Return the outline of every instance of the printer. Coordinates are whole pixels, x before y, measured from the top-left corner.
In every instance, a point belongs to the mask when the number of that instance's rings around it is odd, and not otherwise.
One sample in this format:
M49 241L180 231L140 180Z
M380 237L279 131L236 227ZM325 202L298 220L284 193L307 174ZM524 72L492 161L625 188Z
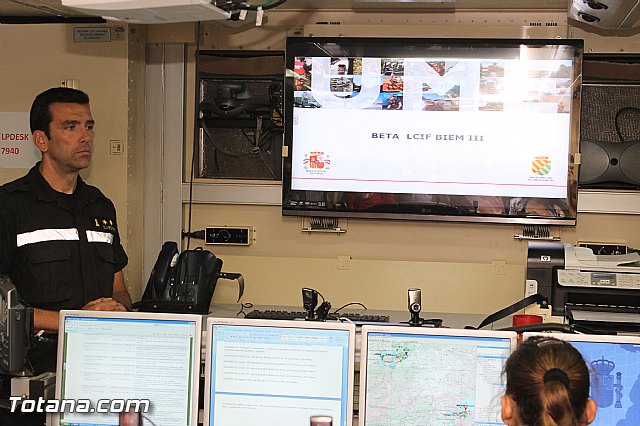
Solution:
M626 331L640 331L640 256L637 252L621 255L595 255L590 249L560 242L529 241L526 276L528 293L537 293L544 297L552 308L552 314L565 317L571 323L578 323L596 329Z

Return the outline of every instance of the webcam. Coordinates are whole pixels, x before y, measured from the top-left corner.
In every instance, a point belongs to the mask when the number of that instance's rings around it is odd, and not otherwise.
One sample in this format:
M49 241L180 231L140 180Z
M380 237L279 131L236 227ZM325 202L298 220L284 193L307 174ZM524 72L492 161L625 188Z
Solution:
M303 307L307 314L306 319L311 320L315 319L315 313L316 307L318 303L318 293L316 290L309 288L302 288Z
M412 289L408 289L408 308L410 313L420 313L421 309L421 289L410 288Z
M408 322L409 326L418 326L441 327L443 322L442 319L424 319L420 317L421 307L421 289L414 288L410 288L408 291L408 309L411 316Z
M414 288L410 288L408 291L408 309L411 315L411 318L409 322L410 326L418 326L422 325L422 319L420 318L421 306L421 289Z

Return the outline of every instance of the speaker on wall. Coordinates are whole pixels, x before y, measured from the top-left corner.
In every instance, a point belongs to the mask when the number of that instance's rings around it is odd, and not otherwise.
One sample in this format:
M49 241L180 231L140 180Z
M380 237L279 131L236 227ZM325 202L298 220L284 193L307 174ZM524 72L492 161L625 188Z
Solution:
M579 177L579 182L581 186L602 184L602 187L613 187L617 184L626 184L635 187L640 187L640 142L611 143L607 142L583 140L581 142L581 163Z
M591 84L583 84L580 139L581 163L579 173L579 187L584 188L631 189L640 189L640 85Z

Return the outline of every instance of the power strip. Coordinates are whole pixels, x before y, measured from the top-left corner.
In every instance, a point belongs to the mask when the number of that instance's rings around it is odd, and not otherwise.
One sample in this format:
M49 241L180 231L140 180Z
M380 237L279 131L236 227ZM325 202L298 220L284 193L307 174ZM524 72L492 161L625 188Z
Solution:
M224 245L244 245L246 246L252 244L255 240L253 227L247 226L240 226L236 227L228 226L219 226L215 227L205 227L205 244Z

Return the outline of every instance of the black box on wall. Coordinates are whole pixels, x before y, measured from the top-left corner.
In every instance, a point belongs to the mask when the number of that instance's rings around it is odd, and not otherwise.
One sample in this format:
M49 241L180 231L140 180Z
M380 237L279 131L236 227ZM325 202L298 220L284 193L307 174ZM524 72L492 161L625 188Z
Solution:
M200 51L197 60L197 91L198 103L196 113L198 117L196 128L198 154L199 154L196 177L222 179L282 180L282 146L283 130L282 95L284 75L284 53L280 52L243 51L239 52L223 51Z
M640 55L585 55L583 73L580 140L581 162L578 185L582 188L623 189L640 189Z

